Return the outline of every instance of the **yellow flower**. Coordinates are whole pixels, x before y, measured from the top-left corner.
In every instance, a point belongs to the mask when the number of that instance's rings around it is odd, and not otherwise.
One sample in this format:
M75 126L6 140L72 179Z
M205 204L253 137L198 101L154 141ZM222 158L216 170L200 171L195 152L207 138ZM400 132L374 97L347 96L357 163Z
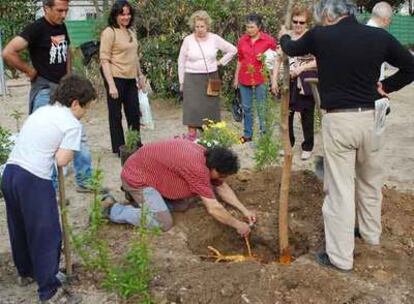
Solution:
M217 123L213 125L213 127L221 129L225 129L226 127L226 122L224 121L220 121L222 122L217 122Z

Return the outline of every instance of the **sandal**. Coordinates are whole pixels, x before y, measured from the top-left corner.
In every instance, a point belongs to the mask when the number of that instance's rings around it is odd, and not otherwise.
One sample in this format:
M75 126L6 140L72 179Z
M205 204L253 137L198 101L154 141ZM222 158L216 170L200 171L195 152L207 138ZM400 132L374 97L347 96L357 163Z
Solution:
M250 137L241 136L239 139L241 144L243 144L247 142L251 142L252 140L252 138Z

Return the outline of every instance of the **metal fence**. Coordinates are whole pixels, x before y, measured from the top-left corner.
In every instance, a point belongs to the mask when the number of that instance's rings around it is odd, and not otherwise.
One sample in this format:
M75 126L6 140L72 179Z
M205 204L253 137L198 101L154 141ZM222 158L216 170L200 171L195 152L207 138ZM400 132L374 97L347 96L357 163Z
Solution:
M405 46L414 44L414 16L395 15L392 19L392 22L388 30L395 37ZM94 39L95 35L94 31L95 29L96 20L92 19L76 21L66 21L72 45L76 47L84 42L89 41ZM359 22L366 23L369 19L371 14L367 13L363 13L358 16Z
M406 46L410 45L414 45L414 16L398 15L394 15L391 22L390 26L387 30L395 37L400 41L400 43ZM358 18L362 23L366 23L370 17L370 13L365 13L360 15Z

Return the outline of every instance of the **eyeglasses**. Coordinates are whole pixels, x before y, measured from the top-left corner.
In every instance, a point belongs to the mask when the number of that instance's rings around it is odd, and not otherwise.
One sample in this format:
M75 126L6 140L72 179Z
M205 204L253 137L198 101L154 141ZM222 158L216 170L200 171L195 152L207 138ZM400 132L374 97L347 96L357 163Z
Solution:
M307 22L301 21L292 20L293 25L294 24L298 24L303 25Z

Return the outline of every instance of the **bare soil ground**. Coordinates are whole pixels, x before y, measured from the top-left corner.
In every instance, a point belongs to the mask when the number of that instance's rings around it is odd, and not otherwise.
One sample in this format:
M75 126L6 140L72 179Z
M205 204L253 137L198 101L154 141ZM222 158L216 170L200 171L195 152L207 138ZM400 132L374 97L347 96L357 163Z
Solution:
M214 263L201 257L208 254L207 246L213 246L225 254L246 254L245 240L239 238L233 230L214 221L201 205L186 212L174 214L175 225L173 229L152 239L154 278L150 287L156 303L171 303L270 304L301 303L352 304L409 304L414 303L414 198L412 194L414 162L414 148L413 113L414 86L412 85L393 96L392 111L387 123L384 169L386 173L383 207L383 236L380 246L370 246L356 239L355 264L353 273L345 274L320 267L314 260L313 254L323 241L323 225L321 211L323 196L322 185L312 173L313 161L301 162L299 149L295 148L294 166L289 207L290 240L295 260L289 267L275 263L278 254L277 222L280 168L271 168L258 172L254 170L252 157L254 145L242 145L235 147L241 158L242 170L238 175L230 178L229 182L246 205L257 210L259 221L251 236L252 252L262 262L226 263ZM99 160L105 174L105 185L111 188L117 198L121 199L119 175L121 170L120 160L111 153L105 101L101 100L90 112L85 122L90 145L96 166ZM36 289L34 285L24 288L15 285L15 272L10 253L4 203L0 199L0 303L36 303ZM143 132L144 143L163 138L170 138L185 131L181 123L181 111L178 105L165 103L153 103L156 121L156 130ZM75 228L81 230L86 226L91 195L75 193L73 173L66 178L70 219ZM73 284L84 298L84 303L119 303L117 297L102 290L97 282L80 267L75 267L79 280ZM0 101L0 124L14 130L16 124L9 115L15 108L27 114L27 99L28 85L10 87L12 96L5 101ZM107 223L103 234L109 239L116 254L122 253L132 232L131 227ZM225 119L230 120L228 113L224 113ZM320 149L318 136L316 150ZM299 128L296 132L300 138L301 132Z

